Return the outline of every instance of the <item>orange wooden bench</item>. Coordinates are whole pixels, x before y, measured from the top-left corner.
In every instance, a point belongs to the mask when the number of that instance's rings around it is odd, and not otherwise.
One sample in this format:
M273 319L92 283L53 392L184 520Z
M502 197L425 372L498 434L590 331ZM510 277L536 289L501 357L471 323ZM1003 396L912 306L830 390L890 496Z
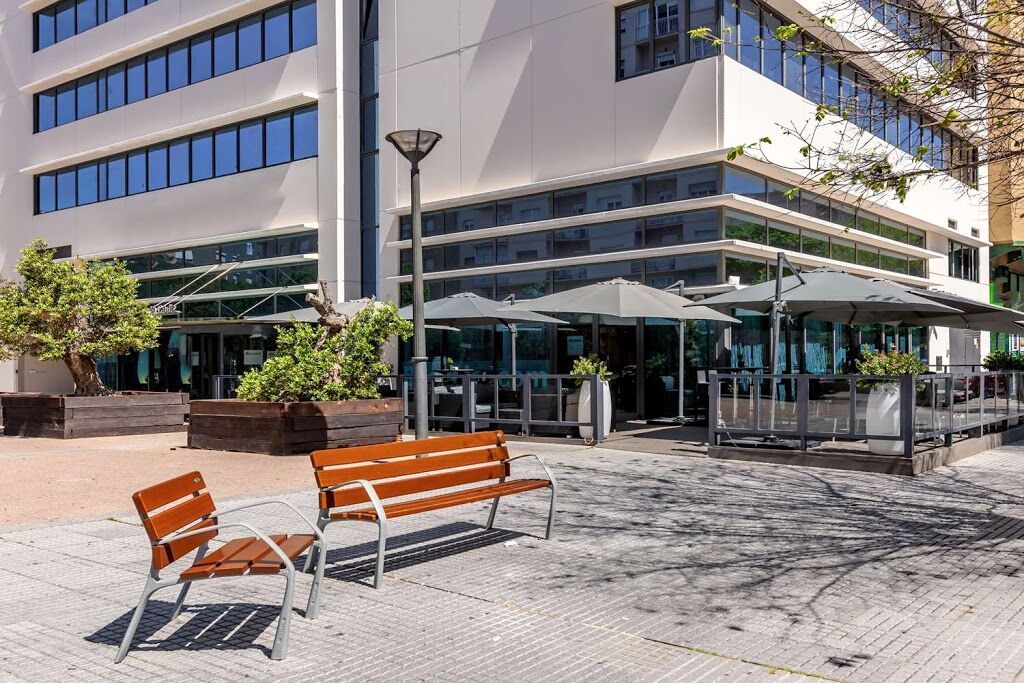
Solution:
M171 618L178 616L192 582L212 578L285 574L286 587L271 657L282 660L287 652L295 569L292 561L312 546L323 548L323 533L288 502L274 499L243 505L227 510L217 510L201 474L196 470L137 492L132 497L152 545L151 567L142 595L115 658L115 663L121 662L127 654L150 597L159 589L182 584ZM220 517L245 509L271 504L283 505L289 508L311 528L311 534L268 535L249 524L240 522L222 523ZM314 568L314 578L305 613L306 618L315 619L318 610L324 563L321 559ZM209 542L218 536L219 530L227 528L240 528L252 533L251 537L232 539L209 553ZM160 572L195 550L193 563L175 578L161 579Z
M492 431L414 441L316 451L310 454L317 484L320 489L318 527L323 530L333 522L349 520L371 522L378 524L378 546L374 582L376 588L381 586L389 519L487 500L493 500L486 528L492 528L500 497L546 488L550 488L550 504L545 538L551 537L556 499L556 482L546 464L533 454L510 457L503 432ZM535 458L544 469L548 479L510 479L512 462L526 457ZM435 494L407 500L392 500L413 494ZM314 548L310 559L320 561ZM454 487L464 487L450 492L436 493Z

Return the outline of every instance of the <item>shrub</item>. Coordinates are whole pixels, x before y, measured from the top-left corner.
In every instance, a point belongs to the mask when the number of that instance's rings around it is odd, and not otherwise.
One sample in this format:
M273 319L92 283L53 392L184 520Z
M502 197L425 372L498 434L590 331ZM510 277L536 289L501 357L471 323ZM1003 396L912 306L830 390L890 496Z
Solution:
M859 374L873 376L892 376L915 375L927 372L927 365L914 354L891 350L887 352L882 351L866 353L863 359L857 360L856 365Z
M391 373L392 367L381 358L382 350L392 336L407 339L412 333L412 324L398 316L398 308L392 303L373 303L359 312L339 331L333 332L319 326L302 323L279 327L277 352L260 367L249 371L242 376L237 392L238 399L250 401L329 401L380 398L377 377Z
M998 350L990 353L983 361L983 366L990 371L1024 371L1024 354Z
M579 377L586 377L597 374L602 381L609 381L613 375L604 361L599 358L595 353L588 356L581 356L574 361L571 372L571 375Z

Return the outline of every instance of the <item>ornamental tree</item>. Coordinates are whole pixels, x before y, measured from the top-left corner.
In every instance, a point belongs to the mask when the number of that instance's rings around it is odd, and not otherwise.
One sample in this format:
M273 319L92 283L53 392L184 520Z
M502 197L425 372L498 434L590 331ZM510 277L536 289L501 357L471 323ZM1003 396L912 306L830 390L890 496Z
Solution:
M21 355L29 355L44 360L63 360L75 381L75 396L92 396L112 393L98 375L95 358L149 349L157 345L159 319L146 304L137 299L137 284L121 261L111 263L87 262L80 259L56 262L52 251L44 240L35 240L23 249L15 270L21 280L0 279L0 359L8 360Z

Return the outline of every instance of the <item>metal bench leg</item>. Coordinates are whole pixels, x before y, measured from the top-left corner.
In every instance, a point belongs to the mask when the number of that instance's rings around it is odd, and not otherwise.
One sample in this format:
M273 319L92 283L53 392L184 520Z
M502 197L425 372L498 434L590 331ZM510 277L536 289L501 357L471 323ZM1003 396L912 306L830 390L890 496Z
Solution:
M557 496L555 484L553 480L550 487L551 491L549 513L546 530L545 539L549 539L552 537L554 516Z
M310 592L305 613L305 617L310 620L317 618L321 597L321 591L326 559L326 548L318 547L316 554L316 563L313 582ZM319 546L319 543L315 543L314 546ZM309 551L312 555L313 550Z
M165 586L151 576L148 577L139 602L134 612L115 658L114 662L119 663L124 660L129 650L144 612L151 596L155 591Z
M294 566L285 566L286 588L271 656L272 660L281 660L286 657L288 648L294 584Z
M382 585L387 536L387 519L379 518L377 522L379 530L378 547L375 571L374 580L374 588L379 589Z
M491 530L493 526L496 515L497 510L500 499L500 497L496 497L493 501L487 522L486 527L487 530Z
M319 556L326 553L326 548L321 549L318 544L314 544L307 554L306 561L303 569L303 573L311 573L319 560ZM326 527L331 521L329 517L325 515L325 511L320 511L316 525L323 535Z
M180 615L185 599L193 582L186 582L181 588L171 616L171 620L175 619ZM193 564L198 563L205 555L208 551L208 544L205 543L198 548Z

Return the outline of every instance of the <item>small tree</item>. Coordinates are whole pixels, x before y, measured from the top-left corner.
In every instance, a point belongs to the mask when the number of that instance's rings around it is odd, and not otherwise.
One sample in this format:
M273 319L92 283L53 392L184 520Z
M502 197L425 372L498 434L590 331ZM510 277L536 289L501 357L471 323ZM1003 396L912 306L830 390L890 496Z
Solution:
M35 240L23 249L16 269L21 281L0 279L0 359L9 359L22 355L30 355L43 360L63 360L75 381L75 396L93 396L111 393L97 373L96 357L146 350L156 345L159 319L146 304L137 299L137 284L122 262L103 264L76 259L55 263L53 252L44 240Z

